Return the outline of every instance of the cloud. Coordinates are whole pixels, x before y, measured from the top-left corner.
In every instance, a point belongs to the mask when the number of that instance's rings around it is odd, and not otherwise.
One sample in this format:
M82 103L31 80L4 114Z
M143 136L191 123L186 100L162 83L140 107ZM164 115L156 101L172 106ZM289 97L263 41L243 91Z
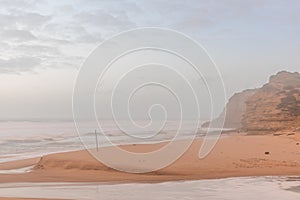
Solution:
M17 30L11 29L13 30L5 30L0 33L0 35L1 39L6 40L10 40L18 42L29 41L37 39L30 31L22 30Z
M66 41L67 39L69 42L78 43L92 43L99 42L103 40L101 36L101 34L92 34L87 31L85 27L84 28L81 24L70 22L72 23L65 24L51 23L46 26L45 25L44 31L49 33L52 37Z
M37 67L41 64L41 59L34 57L29 57L25 56L27 57L18 57L10 59L4 60L5 59L0 59L0 73L6 73L17 74L21 72L30 71Z
M0 29L8 28L12 29L16 29L20 27L24 29L35 29L39 28L47 22L51 20L51 16L43 15L40 14L35 12L29 12L23 11L19 9L15 9L13 10L7 10L5 14L0 14L0 25L1 25Z
M25 52L34 56L40 55L48 55L57 56L61 55L60 50L52 46L43 45L39 44L34 45L30 44L23 44L16 46L14 49L20 53Z
M31 8L35 6L37 2L37 0L0 0L1 6L1 7L9 9L12 8L26 8L31 7Z
M6 44L0 48L1 54L0 69L0 73L17 73L18 70L22 72L35 70L37 67L50 68L63 68L68 67L78 68L85 56L94 49L96 44L100 43L105 38L120 31L135 27L135 23L128 17L127 13L117 2L105 1L101 2L97 1L91 2L92 6L85 1L63 2L57 2L46 0L39 1L33 0L0 0L1 5L0 10L0 44ZM135 5L135 3L124 2L125 7L129 9L131 5ZM25 63L21 66L21 61Z
M123 12L109 13L103 10L98 9L96 10L92 10L88 12L82 12L78 13L73 16L74 20L85 26L88 25L89 29L92 32L102 32L104 36L105 35L107 34L116 33L120 31L136 27L136 24L130 20L125 12Z
M5 43L8 48L0 48L2 58L7 59L11 57L27 57L34 56L44 61L40 63L40 67L64 67L77 66L81 63L76 64L80 59L75 58L86 56L102 41L107 38L122 31L137 27L150 26L164 27L178 30L196 38L202 37L207 37L214 38L219 35L225 36L224 32L228 29L227 33L234 30L234 26L228 26L228 24L241 23L245 24L243 20L247 18L251 18L253 13L258 9L262 8L267 0L238 1L234 0L214 1L201 1L195 0L181 1L153 0L154 1L118 0L113 1L105 0L100 1L92 0L53 1L47 0L0 0L1 5L0 10L0 44Z
M44 15L38 14L40 13L28 12L25 12L21 13L16 16L18 23L22 24L28 27L29 28L34 28L38 26L40 26L51 20L51 16Z
M0 14L0 27L2 30L5 26L6 27L10 28L15 27L16 23L15 19L12 15L4 14Z

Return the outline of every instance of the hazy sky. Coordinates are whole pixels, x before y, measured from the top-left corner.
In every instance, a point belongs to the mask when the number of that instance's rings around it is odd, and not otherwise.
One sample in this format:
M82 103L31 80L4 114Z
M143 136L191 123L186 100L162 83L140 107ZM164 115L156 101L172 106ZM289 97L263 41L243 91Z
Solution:
M258 87L267 81L269 76L281 70L299 71L300 67L299 53L300 49L300 1L288 0L224 0L220 1L214 0L175 1L165 0L150 1L144 0L111 0L64 0L60 1L44 0L0 0L0 90L1 94L0 103L0 119L70 119L72 115L71 108L71 103L73 84L80 65L89 54L101 41L118 32L138 27L150 26L171 28L184 33L201 43L207 50L218 66L222 74L229 97L235 92L248 88Z

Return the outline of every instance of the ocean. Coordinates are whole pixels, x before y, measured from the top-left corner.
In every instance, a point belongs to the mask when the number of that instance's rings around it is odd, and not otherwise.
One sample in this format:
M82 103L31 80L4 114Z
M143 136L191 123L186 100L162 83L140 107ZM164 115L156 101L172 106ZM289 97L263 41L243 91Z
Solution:
M99 128L95 127L95 123L91 122L81 122L80 127L81 133L79 138L75 125L73 121L61 122L51 121L53 122L35 121L2 121L0 124L0 163L10 161L40 156L52 153L61 152L84 149L85 148L82 142L84 140L85 145L92 148L96 148L96 137L94 131L97 130L97 140L99 146L108 146L112 144L104 142L103 135L100 134ZM153 131L149 130L138 133L144 137L140 138L130 137L122 132L114 122L110 121L102 121L101 126L102 130L110 140L115 144L146 143L152 143L164 141L167 141L173 138L176 133L178 125L178 121L168 121L158 135L152 137ZM182 139L190 137L196 133L188 131L187 129L185 134L181 136ZM197 136L203 136L203 130L199 129ZM190 122L185 122L186 127L188 127Z

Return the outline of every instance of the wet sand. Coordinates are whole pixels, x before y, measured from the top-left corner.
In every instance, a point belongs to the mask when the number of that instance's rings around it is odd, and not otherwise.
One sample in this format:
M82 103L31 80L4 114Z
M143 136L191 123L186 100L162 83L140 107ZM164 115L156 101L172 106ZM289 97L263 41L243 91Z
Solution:
M0 163L0 170L9 170L22 168L34 165L41 159L39 158L28 158L30 159L26 159L14 161L4 163Z
M1 198L0 196L0 200L60 200L58 199L48 199L34 198L13 198L5 197Z
M151 183L130 183L122 184L100 183L84 183L80 182L68 183L16 183L0 184L0 195L11 197L16 196L26 198L64 199L78 199L93 200L97 199L114 200L138 200L142 199L149 200L157 199L164 200L191 199L238 200L242 199L253 200L257 199L258 195L262 199L283 200L300 200L300 193L294 188L300 186L300 181L294 178L284 177L269 177L243 177L219 179L212 179L192 181L179 181L165 182L153 184Z
M189 149L184 154L181 158L166 168L151 173L139 174L132 174L117 171L106 166L97 161L86 150L47 155L40 159L30 159L0 164L0 169L13 169L32 165L36 166L34 170L28 173L20 174L0 174L0 183L17 182L113 182L117 183L124 182L159 182L181 180L191 180L208 179L232 177L255 176L300 175L300 134L269 135L251 136L235 135L225 137L219 140L212 152L205 159L198 159L199 150L203 140L199 139L195 140ZM129 151L136 152L148 152L166 145L164 142L159 144L147 144L125 145L121 147ZM100 148L101 152L106 151L110 151L110 147ZM177 141L178 145L182 141Z

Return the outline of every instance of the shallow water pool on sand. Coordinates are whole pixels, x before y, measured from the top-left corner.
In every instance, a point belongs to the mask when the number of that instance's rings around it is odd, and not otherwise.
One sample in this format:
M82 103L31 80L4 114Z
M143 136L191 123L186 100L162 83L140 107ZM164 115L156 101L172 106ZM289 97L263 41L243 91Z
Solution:
M183 199L226 200L235 200L245 199L249 200L264 199L268 198L274 200L296 200L300 199L300 194L297 189L300 184L300 180L296 177L249 177L245 178L234 178L207 180L171 182L146 184L135 183L129 184L88 183L12 183L0 184L0 197L16 197L39 198L51 198L70 199L91 200L95 199L116 200L124 200L157 199L168 200Z

